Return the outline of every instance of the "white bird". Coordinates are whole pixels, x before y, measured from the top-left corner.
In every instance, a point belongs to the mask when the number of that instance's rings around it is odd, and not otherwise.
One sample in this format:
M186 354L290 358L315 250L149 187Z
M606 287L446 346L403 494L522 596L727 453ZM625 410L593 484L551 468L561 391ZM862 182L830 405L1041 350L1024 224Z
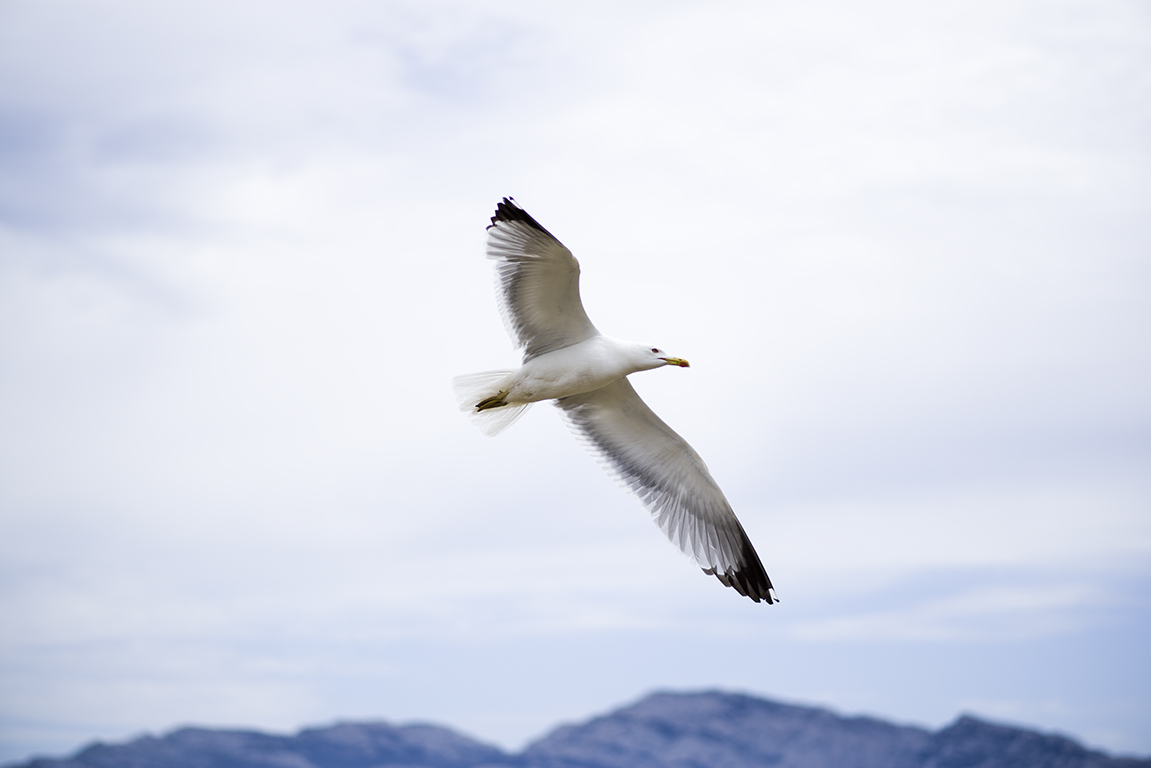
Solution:
M777 600L772 584L741 524L699 455L643 402L627 379L628 374L669 365L688 367L688 362L654 347L602 335L586 316L579 294L579 265L573 254L514 201L504 197L488 227L487 257L495 263L497 297L503 321L516 347L524 350L521 368L457 376L452 382L461 408L490 436L508 428L534 402L553 399L571 430L608 472L640 500L667 537L706 572L756 602Z

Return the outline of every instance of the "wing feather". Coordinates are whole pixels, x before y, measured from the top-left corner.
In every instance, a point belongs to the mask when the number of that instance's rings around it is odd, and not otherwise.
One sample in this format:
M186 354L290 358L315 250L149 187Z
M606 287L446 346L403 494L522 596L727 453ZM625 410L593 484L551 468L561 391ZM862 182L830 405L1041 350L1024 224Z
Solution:
M517 348L524 348L524 362L535 357L591 338L599 333L585 313L579 294L579 265L569 250L511 199L506 197L498 206L488 229L487 257L495 262L496 292L501 314L508 332Z
M597 390L555 401L569 426L603 467L642 502L666 536L708 574L715 575L721 582L757 602L764 600L769 604L777 600L769 578L746 533L700 456L645 404L625 377Z

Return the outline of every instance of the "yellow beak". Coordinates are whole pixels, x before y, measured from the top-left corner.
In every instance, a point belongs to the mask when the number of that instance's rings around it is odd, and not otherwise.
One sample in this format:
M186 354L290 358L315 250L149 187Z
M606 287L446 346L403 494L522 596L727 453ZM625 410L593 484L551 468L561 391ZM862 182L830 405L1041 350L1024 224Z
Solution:
M689 367L689 362L685 359L673 357L667 358L660 358L668 364L683 367Z

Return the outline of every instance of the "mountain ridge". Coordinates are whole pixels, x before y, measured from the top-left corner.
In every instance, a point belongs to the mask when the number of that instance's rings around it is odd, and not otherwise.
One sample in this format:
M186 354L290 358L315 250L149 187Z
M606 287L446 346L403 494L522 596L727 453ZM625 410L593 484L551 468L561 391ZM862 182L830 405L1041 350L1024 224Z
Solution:
M385 722L339 722L330 726L304 728L293 735L275 735L257 731L184 727L159 736L146 735L121 744L91 743L66 758L36 758L4 768L748 768L766 766L777 768L1151 768L1151 758L1116 757L1085 747L1070 738L987 721L965 714L936 731L865 716L844 716L824 708L786 704L753 696L719 691L681 692L663 691L578 724L560 725L514 754L436 724L393 725Z

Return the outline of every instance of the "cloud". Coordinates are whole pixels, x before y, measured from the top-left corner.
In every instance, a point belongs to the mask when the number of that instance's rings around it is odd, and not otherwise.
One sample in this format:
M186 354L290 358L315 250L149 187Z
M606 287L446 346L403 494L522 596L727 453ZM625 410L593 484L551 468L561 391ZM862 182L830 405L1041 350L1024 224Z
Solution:
M800 623L791 630L798 639L821 641L887 640L944 642L1016 640L1061 633L1080 628L1078 613L1101 597L1095 590L1069 579L1062 583L1057 582L1025 588L999 586L972 590L956 595L928 600L922 604L903 607L896 611L881 611Z

